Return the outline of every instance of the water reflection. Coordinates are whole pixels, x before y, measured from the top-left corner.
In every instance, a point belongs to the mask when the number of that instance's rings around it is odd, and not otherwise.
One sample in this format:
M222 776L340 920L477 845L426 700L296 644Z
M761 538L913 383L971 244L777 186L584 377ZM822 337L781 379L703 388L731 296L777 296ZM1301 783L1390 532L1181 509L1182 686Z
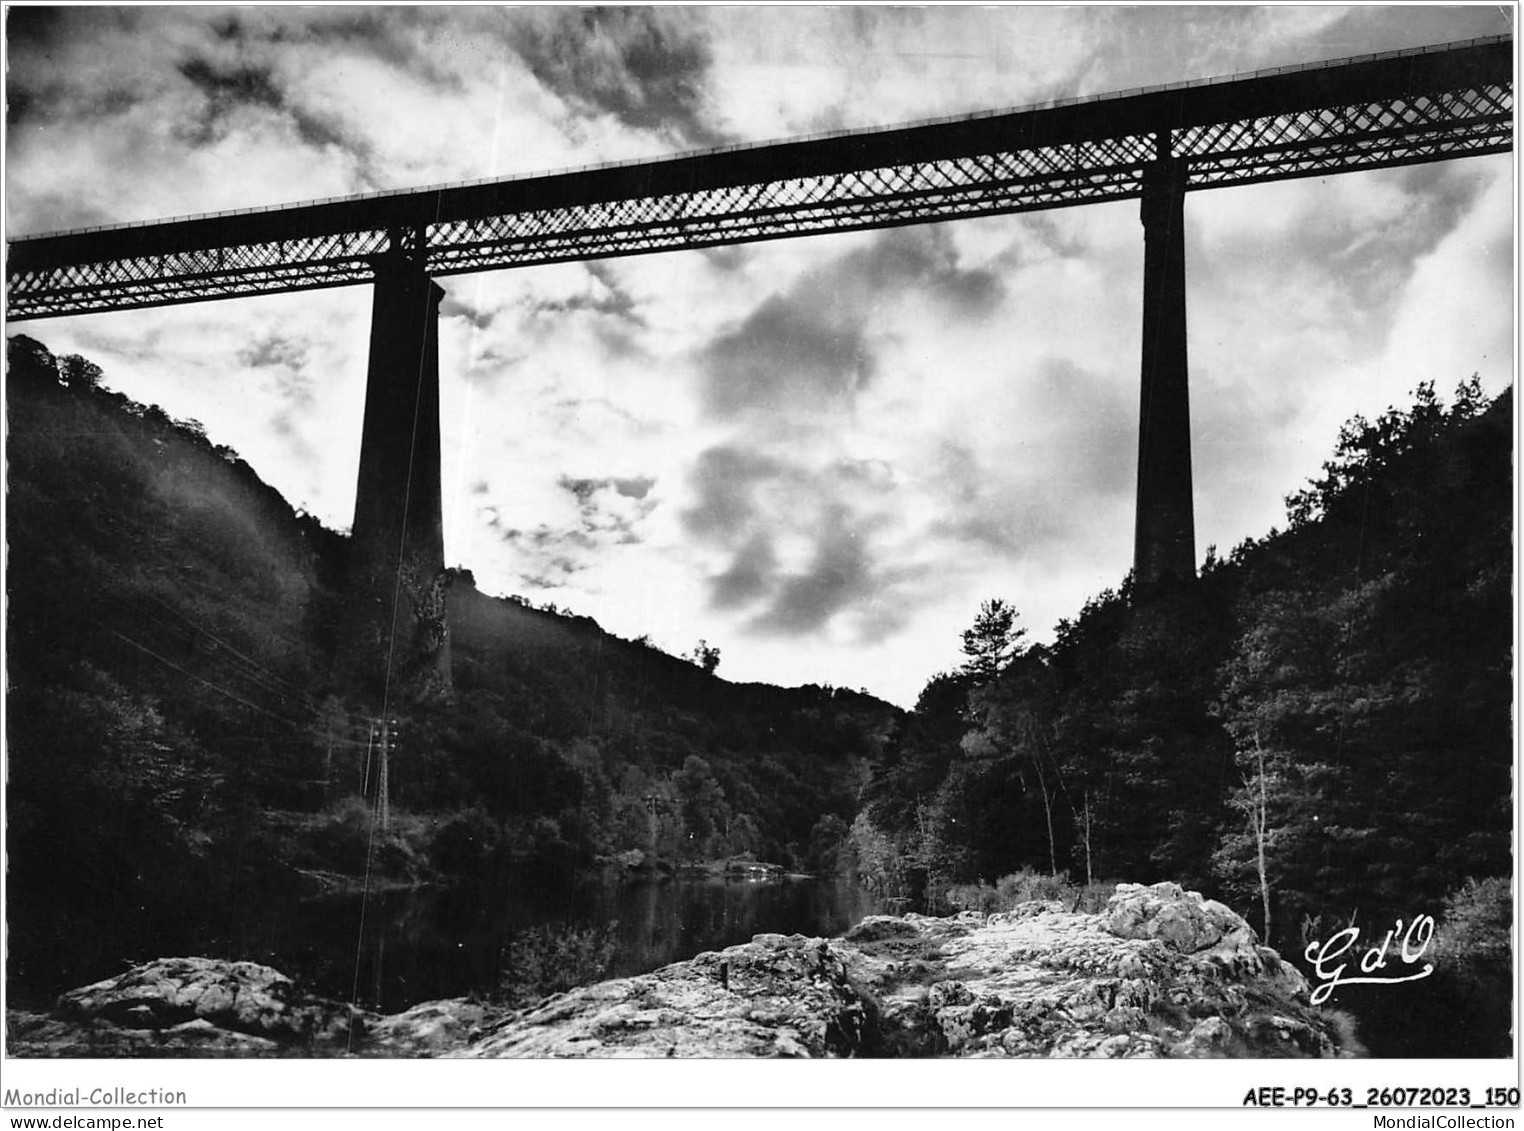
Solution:
M62 917L56 937L34 930L18 952L16 922L49 924L55 920L11 907L12 933L7 975L11 1005L46 1010L61 991L121 972L124 964L180 953L259 961L282 970L315 992L392 1012L427 999L493 992L503 972L504 944L517 934L548 925L569 930L612 927L613 950L607 976L634 975L768 932L833 937L869 913L904 912L850 883L831 880L768 882L696 878L614 884L518 884L447 891L407 890L348 898L304 899L287 889L230 891L201 904L195 913L157 917L103 916L94 930ZM1374 1057L1505 1057L1512 1054L1513 972L1505 965L1442 965L1432 977L1402 985L1341 987L1329 1004L1354 1014L1362 1041Z
M500 978L503 947L513 935L549 924L565 932L612 926L613 947L607 977L627 976L747 940L762 932L824 936L838 935L864 916L886 910L883 902L850 882L835 880L752 881L705 878L562 887L547 892L513 887L490 894L479 891L409 891L359 898L306 901L246 925L240 938L220 940L229 952L271 963L321 992L391 1012L430 998L492 992Z
M1415 982L1393 985L1357 985L1338 988L1330 997L1327 1007L1347 1011L1357 1022L1359 1040L1375 1058L1500 1058L1513 1056L1513 980L1511 970L1501 964L1460 965L1439 967L1432 976Z

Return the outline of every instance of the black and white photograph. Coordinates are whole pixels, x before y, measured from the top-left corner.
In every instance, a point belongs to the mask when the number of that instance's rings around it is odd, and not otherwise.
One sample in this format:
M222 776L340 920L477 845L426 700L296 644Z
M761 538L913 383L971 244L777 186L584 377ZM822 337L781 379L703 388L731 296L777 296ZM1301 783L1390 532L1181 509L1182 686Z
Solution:
M887 1063L938 1063L939 1081L990 1080L992 1059L1033 1088L984 1105L1518 1109L1515 968L1515 5L8 5L5 9L5 1111L155 1111L276 1101L173 1084L206 1062L260 1062L273 1080L309 1061L370 1063L379 1091L307 1101L364 1106L425 1060L675 1060L727 1068L787 1058L881 1061L886 1089L859 1102L904 1104ZM1148 1094L1069 1086L1160 1059L1241 1063L1256 1086ZM747 1090L707 1102L767 1108L785 1097ZM646 1101L562 1090L551 1103Z

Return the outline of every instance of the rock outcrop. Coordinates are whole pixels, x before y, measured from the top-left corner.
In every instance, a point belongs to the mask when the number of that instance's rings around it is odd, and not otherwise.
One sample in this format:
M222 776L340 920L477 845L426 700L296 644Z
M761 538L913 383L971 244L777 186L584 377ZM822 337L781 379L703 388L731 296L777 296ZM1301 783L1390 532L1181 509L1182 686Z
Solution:
M304 993L286 975L261 964L192 957L158 959L117 976L62 994L50 1017L13 1013L8 1018L8 1051L13 1055L139 1056L275 1056L346 1047L357 1016L348 1006Z
M1308 1003L1308 984L1229 908L1172 884L1121 885L1100 916L1070 912L1054 901L989 915L869 917L837 940L771 935L644 974L574 989L524 1011L508 1012L465 1000L427 1003L385 1018L299 995L280 974L252 964L168 959L64 996L52 1018L11 1018L12 1055L293 1055L354 1052L362 1055L492 1057L726 1057L969 1056L1072 1057L1322 1057L1358 1054L1340 1043L1341 1025ZM78 1035L77 1048L60 1048L70 1030ZM215 1032L228 1033L227 1047L217 1047Z
M689 1056L1041 1056L1074 1057L1333 1056L1342 1053L1332 1018L1309 1006L1307 981L1271 949L1259 946L1251 928L1229 908L1172 884L1120 885L1103 915L1071 914L1058 902L1034 903L993 915L870 917L836 941L768 935L645 975L573 990L515 1017L455 1055L474 1057Z

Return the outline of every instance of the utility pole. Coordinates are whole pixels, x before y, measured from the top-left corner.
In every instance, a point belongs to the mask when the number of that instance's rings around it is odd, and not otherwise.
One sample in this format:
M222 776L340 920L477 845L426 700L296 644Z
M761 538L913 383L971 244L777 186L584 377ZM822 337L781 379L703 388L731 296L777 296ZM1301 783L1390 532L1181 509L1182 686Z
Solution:
M390 755L398 745L400 722L395 718L377 720L380 725L378 783L376 803L380 828L383 833L387 831L389 822L389 769Z
M657 854L658 832L658 805L660 800L656 794L652 793L644 796L648 814L648 832L650 847L650 854L654 864Z
M398 718L372 717L370 721L370 739L365 770L362 779L362 795L373 802L381 831L386 832L389 822L389 794L390 756L399 748L401 724ZM375 767L374 778L371 771L372 763Z

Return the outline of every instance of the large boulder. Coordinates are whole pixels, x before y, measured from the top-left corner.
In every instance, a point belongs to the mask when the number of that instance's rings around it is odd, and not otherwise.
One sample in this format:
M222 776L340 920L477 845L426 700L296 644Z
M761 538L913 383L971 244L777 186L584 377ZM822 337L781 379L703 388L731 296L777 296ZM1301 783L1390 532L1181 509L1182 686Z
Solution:
M838 940L770 935L641 975L578 988L517 1012L467 999L429 1002L385 1018L305 994L269 967L201 958L160 960L62 996L52 1016L10 1015L11 1055L337 1055L501 1057L673 1057L692 1058L889 1056L1152 1057L1319 1057L1354 1055L1334 1017L1310 1005L1306 981L1227 907L1171 884L1123 885L1100 916L1068 911L1058 902L1031 903L993 914L871 916Z
M1160 939L1181 954L1193 954L1216 945L1226 937L1237 936L1252 942L1253 933L1239 916L1221 903L1204 899L1198 892L1184 892L1178 884L1165 882L1152 885L1120 884L1109 900L1104 916L1105 930L1120 938L1139 939Z
M1200 967L1215 967L1222 976L1272 983L1284 994L1305 996L1309 988L1304 976L1269 947L1260 946L1255 932L1239 915L1220 902L1203 898L1199 892L1183 890L1178 884L1166 882L1152 885L1118 884L1102 916L1106 931L1122 939L1158 939L1178 953L1193 956Z
M287 976L263 964L197 957L159 959L60 996L50 1017L14 1013L9 1019L9 1048L18 1055L154 1056L270 1056L346 1047L363 1031L368 1016L343 1004L302 992Z
M64 1017L97 1018L130 1028L160 1029L199 1019L223 1029L280 1042L328 1041L347 1033L352 1017L346 1006L299 991L288 977L272 968L251 962L233 962L204 958L165 958L132 969L123 974L63 994L55 1010Z
M1306 981L1227 907L1171 884L1121 886L1101 916L1070 912L1057 902L1032 903L992 915L870 917L835 941L768 935L645 975L573 990L507 1020L488 1035L449 1055L473 1057L1008 1056L1039 1057L1352 1056L1331 1016L1309 1005Z
M817 1057L852 1054L860 1045L866 1022L864 1002L849 984L833 947L826 940L771 934L721 952L708 952L646 975L601 983L561 994L520 1015L456 1054L471 1057L612 1057L631 1056L699 1058Z
M416 1005L401 1013L382 1016L366 1015L362 1038L352 1051L360 1055L393 1057L436 1056L465 1046L478 1038L505 1015L506 1010L474 998L462 998L426 1002Z

